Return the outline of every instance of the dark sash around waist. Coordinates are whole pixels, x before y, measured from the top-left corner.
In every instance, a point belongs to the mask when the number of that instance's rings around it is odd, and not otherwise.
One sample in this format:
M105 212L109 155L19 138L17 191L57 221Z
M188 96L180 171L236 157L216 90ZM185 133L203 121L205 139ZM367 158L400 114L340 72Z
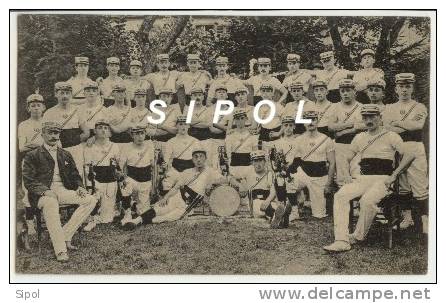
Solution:
M302 169L308 176L313 177L320 177L324 176L328 174L328 171L326 161L315 162L311 161L304 161L302 160L300 164L300 165Z
M416 130L412 131L405 131L399 134L404 142L422 142L422 130Z
M81 130L78 128L73 128L71 129L62 129L61 133L60 134L60 140L62 147L62 148L66 148L78 145L81 143L80 138Z
M269 136L270 133L272 132L276 132L280 131L281 127L282 126L278 126L278 127L272 129L268 129L261 127L259 133L259 140L268 142L273 141Z
M104 183L111 183L116 181L114 170L111 166L94 166L95 179L99 182Z
M194 166L192 159L187 160L183 159L174 158L172 162L172 167L174 167L177 171L181 172L187 169L193 168Z
M346 134L336 138L335 141L337 143L346 144L350 144L356 135L356 133L349 133L351 134Z
M364 158L359 163L360 167L361 175L391 175L394 169L393 168L393 161L388 159L370 158Z
M250 166L251 164L251 162L250 153L233 153L235 152L231 153L231 159L230 166Z
M210 138L211 137L209 128L202 128L194 127L190 127L189 131L189 135L201 141L202 140L206 140Z
M210 138L215 139L219 139L224 140L226 137L226 132L216 133L214 133L210 131Z
M112 133L112 135L110 139L111 142L118 143L129 143L133 141L131 136L130 135L127 131L123 131L125 132L117 133Z
M131 178L139 182L144 182L151 181L152 179L152 167L153 166L149 165L144 167L139 167L127 166L127 175Z
M158 135L160 136L155 136L155 140L158 141L162 142L166 142L176 136L174 135L176 134L166 133L168 134Z
M186 204L187 204L191 203L194 199L200 196L200 195L190 188L190 187L186 185L182 187L181 186L180 191L181 195Z
M260 189L253 189L252 192L252 199L255 199L266 200L270 193L270 190Z

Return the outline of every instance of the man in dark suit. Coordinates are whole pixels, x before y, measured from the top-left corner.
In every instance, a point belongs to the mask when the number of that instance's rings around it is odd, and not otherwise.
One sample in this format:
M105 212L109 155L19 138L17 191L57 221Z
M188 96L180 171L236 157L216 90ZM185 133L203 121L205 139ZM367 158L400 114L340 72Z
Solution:
M88 193L83 187L82 181L72 156L69 152L57 146L59 141L59 136L62 128L61 125L55 122L48 121L42 124L42 135L44 144L26 154L23 165L23 178L25 187L28 190L29 200L32 207L41 209L44 218L46 223L55 252L57 260L63 262L68 260L67 248L74 250L78 249L71 244L72 237L79 227L91 213L97 203L97 199ZM62 227L60 221L59 208L59 204L75 204L79 205L68 222Z

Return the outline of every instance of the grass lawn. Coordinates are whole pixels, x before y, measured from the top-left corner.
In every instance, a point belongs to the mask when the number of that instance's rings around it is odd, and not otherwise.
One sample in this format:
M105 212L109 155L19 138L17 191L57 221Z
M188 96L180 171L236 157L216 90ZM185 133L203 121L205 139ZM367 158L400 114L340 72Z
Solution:
M81 246L80 251L70 252L70 262L62 264L56 261L46 230L40 248L35 239L31 239L32 253L17 251L16 268L17 273L70 274L317 274L425 274L427 270L427 247L409 231L404 231L395 240L395 245L393 249L386 248L386 238L379 223L373 226L367 241L354 246L352 250L346 253L328 254L321 247L333 241L333 228L332 217L321 220L309 218L291 223L290 229L272 230L265 220L240 217L233 217L225 219L215 217L193 216L181 221L154 225L142 226L131 232L123 231L115 224L100 225L90 233L82 232L74 236L73 243Z

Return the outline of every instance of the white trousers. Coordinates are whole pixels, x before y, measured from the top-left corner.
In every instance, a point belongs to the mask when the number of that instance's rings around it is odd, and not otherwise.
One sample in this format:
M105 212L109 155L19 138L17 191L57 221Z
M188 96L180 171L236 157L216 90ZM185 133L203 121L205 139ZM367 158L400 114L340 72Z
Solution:
M346 162L344 161L346 153L349 148L349 144L337 143L335 143L335 149L336 171L336 181L339 186L341 186L345 184L345 178L349 171L349 167L344 164Z
M351 183L344 185L334 196L334 228L335 240L349 241L348 233L350 202L354 198L360 197L360 213L354 234L355 238L359 240L365 239L374 218L379 210L376 205L386 196L390 193L384 184L384 180L389 176L383 175L361 175L360 178L356 179Z
M67 251L66 248L66 241L71 241L72 237L79 227L87 218L91 213L97 202L96 198L88 194L84 197L79 196L76 191L66 189L62 186L55 186L50 189L57 194L57 199L45 196L41 197L38 202L38 208L42 210L42 213L56 254ZM62 227L60 221L59 206L64 204L75 204L79 205L68 222Z
M99 219L101 223L111 223L114 217L114 213L116 206L117 182L101 183L95 180L95 186L100 196Z
M327 184L328 176L316 177L310 177L299 167L296 174L294 175L294 179L299 183L299 187L306 187L309 192L311 203L312 215L317 218L322 218L327 216L326 209L326 201L324 193L324 189L326 184Z
M411 152L415 155L415 159L404 173L400 177L400 191L404 193L405 192L407 193L412 192L414 198L419 200L428 199L428 177L427 160L424 145L419 142L405 142L405 147L407 147L407 150Z
M156 213L156 217L152 219L152 223L158 223L174 221L179 220L185 211L186 209L186 204L182 198L181 194L179 191L175 195L168 199L166 206L160 206L157 202L153 207Z
M139 182L130 177L126 177L126 184L125 188L121 189L121 192L124 197L132 195L132 200L136 202L137 211L139 214L150 207L150 196L152 185L152 181Z

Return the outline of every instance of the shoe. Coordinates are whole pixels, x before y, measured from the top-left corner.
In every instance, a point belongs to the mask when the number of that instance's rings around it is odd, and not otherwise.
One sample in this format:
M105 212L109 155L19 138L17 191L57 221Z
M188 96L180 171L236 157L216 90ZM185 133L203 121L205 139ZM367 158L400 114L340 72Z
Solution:
M358 241L359 243L359 240L355 238L354 234L349 234L348 237L349 237L349 241L350 245L353 245L357 243Z
M88 232L92 230L96 227L97 223L95 220L93 220L89 222L83 229L84 231Z
M130 212L126 212L122 220L121 221L121 226L122 226L131 221L132 220L132 216Z
M26 223L28 231L28 235L31 236L36 234L37 233L35 229L33 220L27 220Z
M56 260L59 262L63 262L61 263L68 262L69 258L67 252L61 252L56 255Z
M271 222L271 228L275 229L279 228L283 218L286 212L286 208L284 204L280 203L275 210L274 215Z
M300 217L299 211L297 207L295 205L294 208L293 206L289 217L289 221L292 222L298 220Z
M335 242L327 246L324 246L323 249L327 251L334 252L343 252L348 251L351 249L351 245L348 242L344 241L335 241Z
M131 220L124 224L122 227L123 230L129 231L133 230L142 223L141 218L142 217L138 217L136 218Z
M66 241L66 246L68 250L77 251L79 248L76 246L72 244L71 245L71 241Z

